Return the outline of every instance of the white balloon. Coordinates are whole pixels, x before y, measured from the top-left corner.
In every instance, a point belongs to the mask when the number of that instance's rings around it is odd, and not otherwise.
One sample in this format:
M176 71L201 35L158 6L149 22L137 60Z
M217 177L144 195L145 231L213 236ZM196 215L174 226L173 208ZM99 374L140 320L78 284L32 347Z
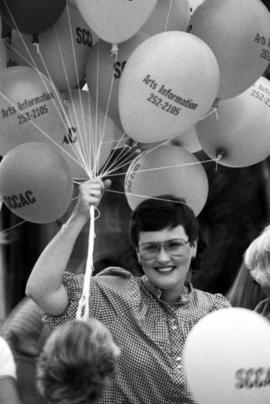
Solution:
M207 113L214 101L219 87L219 69L215 56L210 48L199 38L191 34L180 31L170 31L157 34L148 38L135 49L129 57L121 77L119 87L119 112L122 125L128 136L138 142L150 143L164 140L181 133L185 132L195 125L198 120Z
M167 145L162 145L150 150L146 150L133 160L127 172L125 180L125 187L126 197L131 209L135 209L137 205L145 199L151 197L155 197L166 194L172 194L178 197L185 199L186 203L190 206L197 216L203 208L206 202L208 194L208 181L206 173L202 165L197 158L186 150L177 146Z
M157 3L157 0L134 0L130 1L116 0L76 0L77 6L86 22L100 38L109 43L116 44L123 42L127 40L137 33L152 13Z
M203 148L199 142L197 135L197 131L195 126L193 126L190 130L172 138L169 142L173 145L177 146L182 147L191 153L194 153L199 151Z
M186 31L190 18L190 11L189 4L188 0L159 0L154 10L147 21L141 29L145 33L150 36L151 36L164 31Z
M251 87L241 94L236 97L227 100L223 100L219 102L216 114L212 113L197 123L196 128L199 141L203 149L211 158L216 159L218 155L222 156L218 163L226 166L239 167L249 166L263 160L270 154L270 116L269 112L270 104L270 81L262 76Z
M197 8L198 6L202 4L205 0L189 0L190 9L191 13L195 13L194 12Z
M250 310L242 308L229 308L215 311L202 318L192 329L188 336L184 346L183 363L188 384L194 399L199 404L264 404L269 403L270 397L270 323L260 315Z

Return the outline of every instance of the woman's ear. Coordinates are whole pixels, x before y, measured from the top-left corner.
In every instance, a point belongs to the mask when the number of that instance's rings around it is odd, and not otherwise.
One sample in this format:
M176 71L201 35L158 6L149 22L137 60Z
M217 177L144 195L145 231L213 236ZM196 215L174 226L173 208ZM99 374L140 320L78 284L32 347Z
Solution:
M192 246L192 257L195 258L196 258L197 252L197 241L194 241L193 245Z
M136 249L136 254L138 263L141 264L141 261L139 252L137 248Z

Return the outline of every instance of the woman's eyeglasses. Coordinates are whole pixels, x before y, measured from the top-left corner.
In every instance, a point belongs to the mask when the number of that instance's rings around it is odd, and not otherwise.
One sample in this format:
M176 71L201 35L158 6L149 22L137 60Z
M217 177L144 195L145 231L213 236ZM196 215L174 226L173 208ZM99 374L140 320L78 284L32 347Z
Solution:
M164 249L168 255L173 256L180 256L185 250L186 245L190 242L188 240L180 239L174 239L170 240L167 240L163 242L150 242L139 244L138 249L140 254L143 259L149 260L157 257L160 253L162 248L164 248Z

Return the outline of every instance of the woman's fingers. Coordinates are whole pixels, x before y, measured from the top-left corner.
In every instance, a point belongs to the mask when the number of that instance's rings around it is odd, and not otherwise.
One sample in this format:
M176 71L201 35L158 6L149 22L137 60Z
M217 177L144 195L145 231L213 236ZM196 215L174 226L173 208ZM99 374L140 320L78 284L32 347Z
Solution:
M105 190L108 189L111 184L111 180L105 180L104 182L100 179L96 179L92 180L88 180L81 184L80 189L81 198L84 203L88 206L93 205L97 206Z

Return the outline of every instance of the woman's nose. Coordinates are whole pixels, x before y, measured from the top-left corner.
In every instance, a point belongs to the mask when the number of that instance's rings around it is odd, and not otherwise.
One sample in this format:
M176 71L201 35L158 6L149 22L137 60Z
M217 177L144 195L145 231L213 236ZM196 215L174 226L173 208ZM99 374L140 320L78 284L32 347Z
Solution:
M166 261L170 260L170 256L167 252L163 245L159 247L161 248L160 249L159 252L157 256L157 259L160 261Z

